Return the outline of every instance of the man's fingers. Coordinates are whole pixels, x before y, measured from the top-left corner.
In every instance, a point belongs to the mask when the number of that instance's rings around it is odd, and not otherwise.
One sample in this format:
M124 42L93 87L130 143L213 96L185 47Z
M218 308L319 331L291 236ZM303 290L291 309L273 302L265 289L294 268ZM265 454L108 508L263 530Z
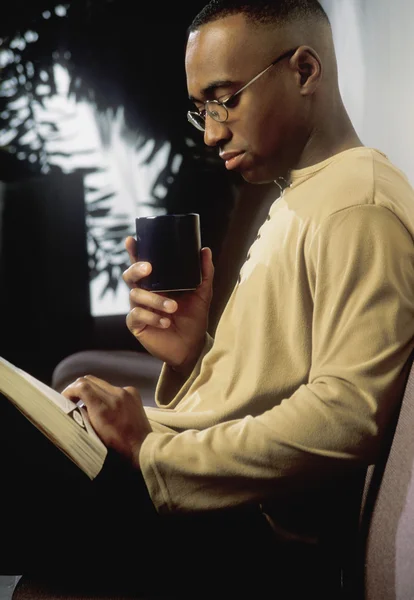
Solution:
M130 293L130 299L133 304L148 309L152 309L160 312L161 313L168 313L170 314L176 312L178 308L177 302L173 299L138 288L133 288Z
M116 393L117 388L106 382L92 375L88 375L79 378L63 390L62 395L72 400L79 399L83 401L87 408L100 405L108 398L109 398Z
M92 383L92 384L105 391L112 394L116 392L119 388L102 379L97 377L97 376L90 374L84 376L84 380L85 379Z
M136 287L140 280L147 276L151 273L152 267L150 263L144 262L135 262L127 269L123 272L122 277L123 279L130 289Z
M201 250L201 259L202 281L201 285L197 288L197 294L206 301L209 302L211 298L213 281L214 275L214 267L212 259L212 254L211 249L206 247Z
M137 263L138 259L138 258L136 250L136 241L132 236L128 236L125 241L125 247L128 253L131 264Z
M149 326L164 329L168 328L171 324L171 319L167 317L143 308L141 307L136 307L128 313L126 320L127 327L135 336L139 336L146 327Z
M127 386L123 388L127 393L135 399L140 401L142 406L142 399L138 389L135 387L131 386Z
M201 250L201 265L202 275L203 281L209 281L209 282L213 279L214 275L214 267L212 259L212 252L210 248L206 247Z
M128 253L131 265L130 267L126 269L122 275L123 280L125 281L130 288L135 287L141 279L147 276L151 273L152 268L150 264L146 262L138 262L138 257L136 249L136 240L132 236L128 236L125 241L125 246Z

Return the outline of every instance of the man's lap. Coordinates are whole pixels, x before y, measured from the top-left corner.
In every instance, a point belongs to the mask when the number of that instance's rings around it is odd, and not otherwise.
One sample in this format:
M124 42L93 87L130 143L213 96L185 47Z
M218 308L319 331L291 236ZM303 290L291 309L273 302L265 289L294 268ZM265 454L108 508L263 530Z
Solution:
M211 592L221 580L227 581L229 589L268 586L273 582L278 589L292 581L293 573L305 566L307 559L297 561L295 552L277 545L263 516L254 507L201 515L160 517L152 504L141 474L130 467L119 457L110 451L101 472L93 482L6 400L0 394L0 474L3 492L3 516L0 564L3 572L18 574L29 572L57 578L76 585L101 585L107 589L117 585L138 586L140 590L171 590L171 579L186 581L189 588L200 583Z

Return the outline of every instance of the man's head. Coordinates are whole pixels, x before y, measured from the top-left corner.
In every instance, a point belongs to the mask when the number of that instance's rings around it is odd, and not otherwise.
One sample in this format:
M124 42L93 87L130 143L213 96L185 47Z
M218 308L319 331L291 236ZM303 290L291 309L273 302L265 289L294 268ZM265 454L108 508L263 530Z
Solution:
M272 181L297 165L310 138L331 105L339 103L336 62L331 29L327 15L316 0L212 0L197 16L190 27L186 52L186 67L188 91L197 111L205 116L205 143L217 147L226 162L227 168L239 170L246 180L257 183ZM234 94L230 102L225 102Z

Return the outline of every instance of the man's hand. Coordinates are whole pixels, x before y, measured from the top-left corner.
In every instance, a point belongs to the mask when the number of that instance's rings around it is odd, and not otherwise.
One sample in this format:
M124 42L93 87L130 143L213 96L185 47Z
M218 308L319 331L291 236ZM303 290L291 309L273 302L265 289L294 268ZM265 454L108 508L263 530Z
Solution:
M146 437L152 430L142 404L141 398L137 389L132 387L121 388L113 386L107 382L92 375L88 375L79 378L73 383L66 387L62 394L73 401L82 400L86 406L91 423L99 437L107 447L113 449L129 461L134 467L139 469L139 452L142 444Z
M132 265L124 272L123 277L130 289L130 300L131 310L127 317L127 326L140 343L147 349L149 353L166 363L177 371L184 373L190 372L197 361L203 348L208 322L208 313L212 296L212 286L214 271L211 250L205 247L201 252L202 274L202 284L193 292L183 292L176 294L171 294L171 298L139 288L139 281L151 272L151 264L139 262L135 252L136 244L134 238L128 237L126 241L126 246Z

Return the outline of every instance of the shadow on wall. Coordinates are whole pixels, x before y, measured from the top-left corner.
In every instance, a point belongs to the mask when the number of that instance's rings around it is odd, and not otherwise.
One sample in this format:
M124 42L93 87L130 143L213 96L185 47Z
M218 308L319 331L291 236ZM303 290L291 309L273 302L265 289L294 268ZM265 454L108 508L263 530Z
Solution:
M83 178L80 174L65 175L55 174L2 185L2 194L4 205L1 238L1 269L0 274L2 294L0 300L0 355L42 379L48 380L53 366L66 355L84 347L90 339L92 327L89 305L89 277L86 248L86 235Z
M11 5L7 21L0 22L0 58L3 80L0 85L0 113L5 123L0 135L0 144L5 144L0 160L0 180L14 183L42 175L73 172L81 168L84 177L90 277L93 283L99 282L94 298L115 296L126 260L124 238L133 231L133 217L145 210L167 212L200 212L203 244L211 246L217 257L234 199L233 179L225 171L215 152L205 148L202 137L186 120L188 105L184 65L185 34L188 24L205 2L198 1L189 7L166 4L160 12L159 6L145 6L133 20L130 3L125 0L91 0L87 2L73 2L48 10L37 0L28 6L20 0ZM145 159L147 166L165 149L164 163L149 185L142 185L144 177L136 150L147 148L148 144L152 146ZM101 143L101 153L83 137L81 144L76 143L76 112L80 112L96 134L94 140ZM121 131L116 131L131 151L119 165L119 148L112 134L117 127L116 114L122 116ZM60 76L64 71L68 79L62 89ZM133 198L127 211L124 204L127 195ZM153 51L155 46L167 49L167 54Z

